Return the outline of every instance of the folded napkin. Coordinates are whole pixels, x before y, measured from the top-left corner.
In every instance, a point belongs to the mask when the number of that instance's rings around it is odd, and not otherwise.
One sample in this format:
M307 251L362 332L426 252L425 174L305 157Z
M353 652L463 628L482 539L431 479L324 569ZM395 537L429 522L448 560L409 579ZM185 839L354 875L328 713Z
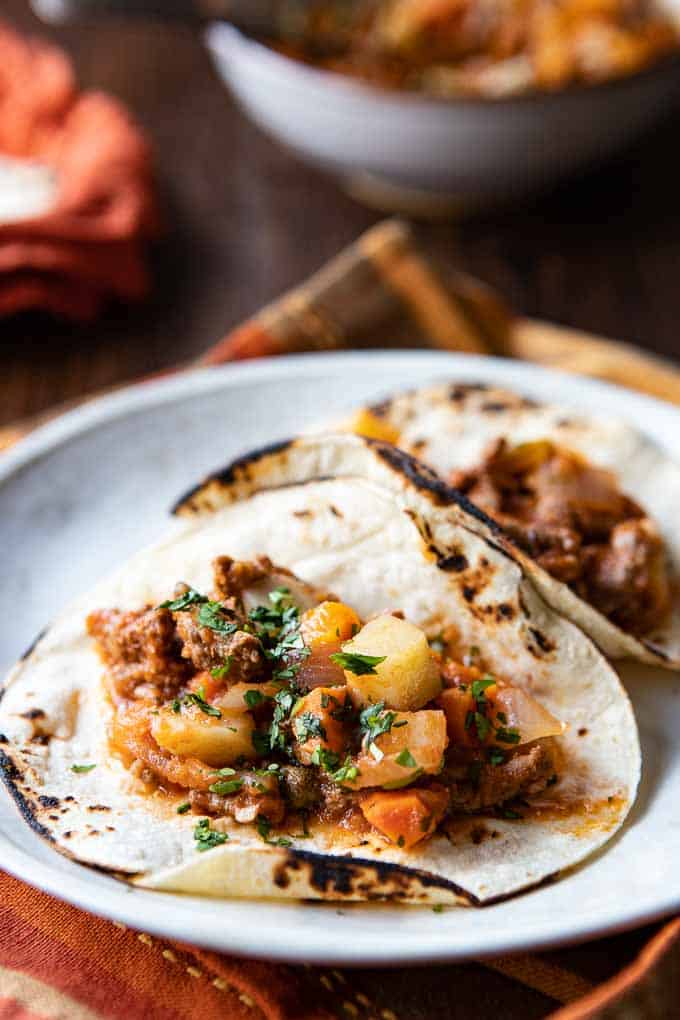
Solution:
M144 297L150 285L143 251L149 238L157 232L158 220L155 203L151 150L142 133L119 101L100 93L79 93L69 58L58 49L42 40L25 39L0 23L0 316L31 308L40 308L62 317L78 320L92 319L110 298L133 302Z
M416 1020L447 1016L495 1015L510 1020L531 1017L553 1020L664 1020L677 1012L680 970L680 919L632 933L557 952L498 958L445 968L363 973L346 969L298 968L235 959L122 928L62 903L0 872L0 1020L41 1020L45 1018L139 1020L192 1020L218 1016L238 1020ZM637 349L515 317L495 294L477 281L437 265L419 249L407 224L391 220L373 229L304 284L239 326L200 359L201 366L268 354L373 346L417 346L524 357L613 380L680 403L680 370ZM0 449L7 448L43 419L0 431Z

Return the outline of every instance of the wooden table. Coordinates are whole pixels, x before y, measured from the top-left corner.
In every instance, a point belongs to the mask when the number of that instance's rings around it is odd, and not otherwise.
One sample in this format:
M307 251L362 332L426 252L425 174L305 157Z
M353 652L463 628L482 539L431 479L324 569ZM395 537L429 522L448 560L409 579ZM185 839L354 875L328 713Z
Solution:
M302 279L379 217L340 193L333 182L279 149L243 118L221 86L195 32L178 25L100 21L48 31L31 13L26 0L4 0L1 16L21 28L50 34L72 54L83 86L107 89L122 98L135 112L155 142L169 233L154 255L156 282L155 296L144 308L115 310L97 324L79 329L32 315L0 324L0 424L87 391L125 380L196 355L259 305ZM422 232L438 253L494 285L522 312L639 343L671 356L679 352L680 270L680 149L676 144L680 119L676 118L609 167L532 205L464 224L423 226Z

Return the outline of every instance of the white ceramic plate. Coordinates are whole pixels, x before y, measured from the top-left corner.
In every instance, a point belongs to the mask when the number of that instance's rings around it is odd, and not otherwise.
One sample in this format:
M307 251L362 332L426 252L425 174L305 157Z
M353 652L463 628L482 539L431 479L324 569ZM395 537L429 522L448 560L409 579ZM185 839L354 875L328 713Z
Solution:
M669 449L680 450L680 413L672 407L614 387L520 363L445 354L388 352L291 358L213 369L126 390L68 415L36 433L0 461L0 522L3 577L0 595L0 663L5 666L18 657L61 606L165 528L167 509L178 495L208 471L221 467L238 453L337 414L353 404L398 388L443 378L489 381L520 389L528 395L627 418ZM146 931L231 952L299 962L357 965L432 962L524 950L580 940L642 923L680 909L680 681L677 676L637 666L627 666L625 676L639 719L645 764L638 802L622 832L598 855L555 884L481 911L462 907L437 914L428 909L370 905L348 906L211 901L135 889L61 857L28 828L3 790L0 800L0 860L2 867L38 887L89 910Z

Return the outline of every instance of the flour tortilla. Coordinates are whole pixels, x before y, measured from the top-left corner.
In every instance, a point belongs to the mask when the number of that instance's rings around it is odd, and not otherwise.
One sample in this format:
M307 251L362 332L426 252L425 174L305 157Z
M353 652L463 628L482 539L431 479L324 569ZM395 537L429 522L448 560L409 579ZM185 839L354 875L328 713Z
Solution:
M489 385L450 382L395 395L370 409L398 432L397 445L435 470L445 480L453 470L474 468L494 441L505 437L511 445L538 439L549 439L586 457L592 464L615 471L622 491L636 500L656 523L665 541L674 596L672 610L655 631L641 638L630 635L530 560L528 566L537 589L548 603L583 629L611 659L631 658L672 669L680 669L680 466L662 449L626 423L619 420L589 415L551 403L538 403L513 392Z
M634 800L640 772L640 748L632 709L615 673L587 637L545 605L520 563L498 545L496 528L411 459L385 445L348 435L304 438L245 457L197 488L178 504L176 524L159 544L141 553L69 609L13 671L0 707L4 777L27 821L60 850L84 862L120 873L142 886L213 896L300 897L328 900L383 898L410 903L487 904L535 885L582 860L608 840L622 824ZM211 587L211 559L220 553L247 559L262 552L318 587L332 590L364 616L396 606L432 636L454 624L464 647L479 645L489 667L527 689L569 726L560 742L565 756L558 783L548 790L546 814L529 813L523 821L476 817L453 822L449 836L439 835L407 852L376 837L360 843L349 833L318 831L305 840L292 833L293 848L266 845L249 826L231 824L229 844L198 854L192 834L196 817L176 814L176 805L136 793L129 774L107 749L106 732L110 712L101 690L102 666L84 627L85 614L96 607L138 608L164 600L179 578L204 591ZM72 764L97 764L89 773L73 774Z

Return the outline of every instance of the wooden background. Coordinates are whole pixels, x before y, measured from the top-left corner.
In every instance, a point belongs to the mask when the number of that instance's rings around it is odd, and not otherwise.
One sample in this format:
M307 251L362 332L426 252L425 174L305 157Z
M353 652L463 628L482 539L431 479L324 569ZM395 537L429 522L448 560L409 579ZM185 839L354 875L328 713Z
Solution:
M280 150L239 114L214 74L197 34L187 28L158 23L90 22L57 30L45 28L31 13L26 0L2 0L0 15L19 28L48 33L71 53L83 86L107 89L126 101L155 141L168 234L154 254L156 284L154 298L142 308L113 310L102 322L83 328L59 325L35 314L0 323L0 425L92 389L129 379L198 354L264 302L297 283L379 217L340 193L334 183ZM641 344L670 357L679 354L680 284L680 148L677 144L680 116L676 116L609 166L533 204L458 225L428 225L420 230L439 255L493 284L522 312Z

